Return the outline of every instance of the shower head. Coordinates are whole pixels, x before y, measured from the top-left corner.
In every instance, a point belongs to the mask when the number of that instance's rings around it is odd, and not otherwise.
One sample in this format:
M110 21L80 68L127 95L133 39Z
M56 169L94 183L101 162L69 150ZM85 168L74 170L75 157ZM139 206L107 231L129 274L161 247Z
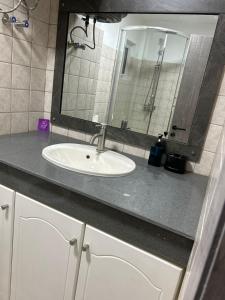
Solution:
M125 13L97 13L93 14L81 14L85 16L89 15L89 17L93 19L95 18L97 22L106 23L117 23L121 22L123 18L127 16L127 14Z

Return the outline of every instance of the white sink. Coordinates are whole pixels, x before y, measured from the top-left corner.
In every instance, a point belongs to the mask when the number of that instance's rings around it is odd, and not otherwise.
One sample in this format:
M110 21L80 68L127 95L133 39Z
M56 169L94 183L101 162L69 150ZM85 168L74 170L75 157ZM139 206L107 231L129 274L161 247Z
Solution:
M49 146L43 149L42 154L43 158L56 165L60 167L74 171L80 173L98 176L112 177L121 176L131 173L136 167L135 162L125 156L110 150L101 153L97 153L96 147L92 146L79 144L63 143Z

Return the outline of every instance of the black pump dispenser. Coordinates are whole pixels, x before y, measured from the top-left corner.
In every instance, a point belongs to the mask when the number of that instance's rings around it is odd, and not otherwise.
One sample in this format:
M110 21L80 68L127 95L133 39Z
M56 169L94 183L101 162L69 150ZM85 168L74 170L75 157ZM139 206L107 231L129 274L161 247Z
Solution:
M148 163L150 165L156 166L159 167L161 166L162 157L165 151L165 141L163 141L163 134L159 134L158 137L158 139L154 146L151 147L150 152Z

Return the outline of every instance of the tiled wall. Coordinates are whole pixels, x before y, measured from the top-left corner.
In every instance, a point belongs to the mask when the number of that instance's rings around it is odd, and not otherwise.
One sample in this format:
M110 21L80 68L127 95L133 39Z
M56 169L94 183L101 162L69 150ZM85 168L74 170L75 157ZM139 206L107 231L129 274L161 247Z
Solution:
M21 132L26 132L29 130L35 130L37 119L43 116L43 111L45 117L50 118L54 69L55 46L57 26L58 4L58 0L40 0L39 8L32 15L29 29L17 29L10 25L6 27L0 20L0 124L0 134L5 134ZM218 98L209 129L202 156L199 163L191 163L190 166L194 172L206 175L210 172L219 138L225 118L225 79L224 79L219 93ZM149 153L147 148L146 150L117 143L112 142L108 142L107 145L116 147L118 150L123 151L147 158ZM101 90L102 84L101 82L97 91L99 103L104 103L108 96L108 90ZM53 130L58 131L84 139L90 139L87 135L53 127ZM12 7L14 1L6 0L0 0L0 7L3 9ZM109 52L105 49L105 59L108 59L109 72L111 72L112 61L112 57L107 56ZM25 17L22 11L18 11L14 14L21 19ZM102 74L99 80L106 78ZM101 65L104 66L104 59Z
M53 12L51 5L50 0L40 0L39 6L32 14L30 21L30 25L28 29L17 29L11 25L4 25L0 19L0 134L5 134L23 132L35 129L38 118L43 116L45 99L45 86L46 70L48 54L49 20ZM5 9L11 8L16 1L8 0L0 0L0 8ZM21 20L27 19L22 9L14 13L17 18Z
M95 101L94 111L94 115L98 115L98 121L101 122L106 122L105 118L109 103L111 94L112 77L113 73L114 64L116 53L115 49L114 49L103 44L102 47L101 51L100 66L97 83L97 87Z
M109 103L110 92L115 55L115 50L102 44L104 32L96 26L95 40L96 38L96 48L92 50L86 47L85 51L72 47L68 47L66 61L66 66L64 78L64 86L62 104L62 112L63 114L91 121L94 116L96 121L101 122L105 122L106 111ZM92 35L93 27L91 23L88 29L90 37L86 38L84 32L80 30L75 30L72 34L74 41L81 43L81 44L86 43L92 44ZM74 14L70 16L70 30L75 26L82 26L83 22ZM70 40L70 34L68 34L68 40Z
M103 36L103 31L96 28L96 47L93 51L87 47L84 52L82 49L74 49L74 47L68 47L66 61L65 65L66 65L64 80L64 85L62 105L63 114L92 121L96 94L97 84L100 62ZM93 25L90 23L88 30L90 32L88 39L82 30L77 29L72 34L74 41L84 44L84 43L91 44ZM69 31L75 26L83 26L82 21L74 14L70 14ZM68 34L68 40L70 40L70 34Z

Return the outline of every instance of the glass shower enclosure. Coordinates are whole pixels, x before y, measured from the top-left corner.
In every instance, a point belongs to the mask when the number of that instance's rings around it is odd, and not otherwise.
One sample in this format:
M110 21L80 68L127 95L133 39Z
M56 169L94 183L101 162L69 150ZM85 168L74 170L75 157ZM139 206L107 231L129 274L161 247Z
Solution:
M129 26L122 29L119 41L112 93L111 106L109 112L109 123L113 126L151 135L156 135L168 131L176 102L180 82L187 52L189 39L185 34L169 29L157 27L135 26Z

